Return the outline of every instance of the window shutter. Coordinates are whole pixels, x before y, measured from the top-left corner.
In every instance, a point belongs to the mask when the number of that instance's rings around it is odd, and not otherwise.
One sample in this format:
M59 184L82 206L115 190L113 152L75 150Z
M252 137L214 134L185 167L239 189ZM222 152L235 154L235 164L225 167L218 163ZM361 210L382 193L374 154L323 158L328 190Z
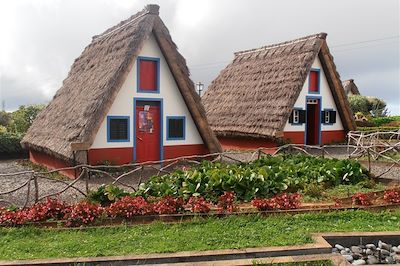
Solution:
M325 122L325 112L327 111L321 111L321 115L320 120L323 125Z
M336 123L336 111L329 111L330 113L330 119L329 123Z
M304 110L299 110L299 123L302 124L306 122L306 111Z
M293 123L294 110L293 112L293 109L289 117L289 123Z

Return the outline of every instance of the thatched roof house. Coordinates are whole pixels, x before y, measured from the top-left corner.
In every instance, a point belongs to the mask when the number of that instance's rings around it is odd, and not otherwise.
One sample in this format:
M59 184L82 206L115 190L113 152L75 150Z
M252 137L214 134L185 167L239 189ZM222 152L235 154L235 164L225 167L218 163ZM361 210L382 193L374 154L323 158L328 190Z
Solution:
M350 79L342 82L343 87L346 95L349 96L356 95L360 95L359 89L358 88L354 82L354 79Z
M325 102L335 113L329 114L332 116L338 114L338 123L323 123L319 127L319 140L314 144L336 141L335 136L332 136L332 131L341 131L335 133L337 138L343 138L344 133L355 128L351 111L338 73L326 41L327 34L321 33L293 40L235 53L234 59L219 75L211 84L202 98L210 125L224 146L225 142L236 142L241 138L257 140L274 140L286 138L296 143L308 142L304 136L307 130L306 123L308 100L312 96L322 97L330 100L317 99L321 112L326 107ZM300 116L304 116L304 121L300 121L298 127L291 128L290 120L293 116L293 110L300 110L295 112L296 120ZM309 84L315 84L317 91L310 91ZM324 136L323 131L331 131L331 137ZM265 146L266 142L256 142L254 145ZM293 137L296 132L302 136ZM328 124L337 124L341 124L329 127ZM229 138L237 138L234 140L228 141Z
M218 152L221 146L207 123L204 109L191 81L185 60L172 40L168 30L159 16L159 7L155 5L148 5L141 11L99 35L93 37L92 41L75 61L67 77L46 109L40 113L23 139L22 144L30 150L72 163L74 150L88 151L89 163L95 162L90 151L102 148L101 153L115 154L110 157L118 157L116 149L133 148L138 138L135 126L135 116L132 112L135 103L137 108L142 107L146 113L153 108L153 97L155 109L161 109L160 120L161 149L159 159L171 157L178 148L177 155L181 155L178 143L188 151L196 145L202 145L203 152ZM128 121L115 120L115 132L104 133L118 135L121 128L128 131L120 133L130 140L122 145L119 138L114 142L99 138L108 127L107 117L113 115L126 116ZM176 124L179 128L171 134L186 134L186 138L173 142L166 131L167 115L182 115L186 120L171 120L170 127ZM79 162L86 162L86 152L75 158ZM126 160L133 160L131 151L125 150ZM152 86L157 85L157 91L139 86ZM149 80L144 83L139 80L139 75ZM129 125L134 125L133 130L129 130ZM145 102L139 102L144 96ZM125 110L121 110L122 106L127 106ZM148 74L144 69L150 69ZM139 63L142 70L139 71ZM107 148L114 150L103 150Z

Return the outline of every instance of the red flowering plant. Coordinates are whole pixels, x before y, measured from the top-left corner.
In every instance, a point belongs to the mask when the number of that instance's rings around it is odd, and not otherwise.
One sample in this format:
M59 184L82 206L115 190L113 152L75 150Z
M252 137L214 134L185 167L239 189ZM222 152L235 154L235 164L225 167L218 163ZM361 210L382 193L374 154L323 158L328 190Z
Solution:
M93 222L98 218L104 213L104 209L99 205L90 203L85 201L83 201L72 206L70 212L65 215L66 221L67 219L66 225L69 226L74 227L84 225L86 225Z
M152 205L146 201L142 196L135 197L126 196L107 207L106 210L107 214L111 217L130 218L134 216L150 214L152 213Z
M217 205L218 209L218 213L233 213L233 212L238 210L238 208L235 203L236 196L235 192L224 192L224 194L220 196Z
M352 196L352 204L355 205L367 206L372 205L372 203L371 194L359 192Z
M210 204L202 197L197 197L193 196L189 198L188 202L187 206L188 205L191 212L196 213L208 213L210 210Z
M28 221L26 217L26 210L22 209L16 209L14 210L2 208L0 210L0 225L3 226L16 226L25 224Z
M400 190L398 189L389 189L384 191L384 200L389 203L400 203Z
M46 221L52 219L56 220L61 219L65 216L65 214L69 212L70 206L67 204L63 202L58 199L47 198L45 202L39 203L34 204L33 206L26 210L26 219L33 222L44 221Z
M301 203L300 198L301 200L301 195L298 193L288 194L290 193L282 193L268 199L257 199L252 200L252 205L258 209L256 210L262 211L271 210L275 210L279 209L282 210L295 209L300 207Z
M183 206L185 203L182 197L175 198L171 196L166 196L161 199L155 203L153 205L153 210L155 213L162 214L175 214L183 211L184 210Z

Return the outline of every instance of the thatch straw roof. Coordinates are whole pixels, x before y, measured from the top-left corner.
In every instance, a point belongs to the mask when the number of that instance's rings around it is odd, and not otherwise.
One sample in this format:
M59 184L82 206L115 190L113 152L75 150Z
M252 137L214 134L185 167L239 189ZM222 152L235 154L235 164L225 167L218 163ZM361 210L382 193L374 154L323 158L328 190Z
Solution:
M294 40L250 50L235 53L234 59L211 84L202 99L207 115L208 120L215 133L220 136L247 136L267 138L278 138L282 136L282 132L301 90L315 58L318 56L321 62L333 95L337 104L338 110L346 130L353 130L355 126L351 111L332 57L326 43L326 33L321 33Z
M172 40L168 30L158 15L159 5L148 5L143 10L101 34L93 37L92 43L87 46L79 57L75 60L67 77L49 105L38 115L21 143L26 147L47 153L62 159L71 161L73 156L71 146L89 149L102 122L118 93L129 71L132 67L145 41L153 33L158 44L166 60L203 140L211 152L221 151L220 144L214 135L207 122L204 109L198 96L195 91L193 82L189 79L189 71L184 58L177 50L176 45Z
M346 95L350 94L348 93L350 92L355 95L360 95L359 89L358 88L354 82L354 79L350 79L342 82L343 87Z

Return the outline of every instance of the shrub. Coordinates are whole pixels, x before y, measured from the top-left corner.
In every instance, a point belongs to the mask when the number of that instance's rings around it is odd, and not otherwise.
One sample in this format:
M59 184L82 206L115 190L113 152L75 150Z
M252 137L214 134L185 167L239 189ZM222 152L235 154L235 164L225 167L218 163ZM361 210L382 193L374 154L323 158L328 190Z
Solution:
M0 134L0 156L6 157L9 156L21 155L25 153L20 143L22 139L23 135L18 133L4 132Z
M102 206L107 206L119 199L125 196L129 195L129 193L118 187L112 184L106 185L102 184L97 190L92 191L88 194L87 199L91 202L96 204L100 204Z
M11 226L22 225L28 222L27 218L26 217L26 211L22 209L13 210L3 209L5 208L1 209L0 210L0 225L5 226Z
M33 206L26 210L26 219L32 222L42 221L46 221L50 219L62 219L65 215L65 214L69 212L70 206L63 202L57 199L55 199L47 198L46 202L42 203L37 203L33 205Z
M210 204L202 197L193 197L193 196L189 198L188 204L190 208L190 211L194 213L208 213L210 210Z
M159 214L173 214L178 213L183 211L183 206L185 202L184 202L183 198L177 197L179 198L174 198L171 196L166 196L157 202L153 204L153 211Z
M299 208L301 204L300 199L301 197L299 193L290 194L286 193L281 193L283 194L279 194L272 198L266 199L255 199L252 201L252 205L258 209L256 210L262 211L271 210L275 210L279 209L282 210L295 209Z
M352 204L355 205L368 206L372 204L371 194L367 193L358 192L352 196Z
M219 200L217 205L219 214L220 213L231 213L237 210L237 206L235 204L235 200L236 196L234 192L224 192L224 194L219 197Z
M152 213L152 205L147 202L143 197L135 197L133 198L129 196L126 196L107 207L107 214L111 217L130 218L134 216L140 215L144 215Z
M67 213L65 217L67 221L66 220L66 225L72 227L80 226L82 225L86 225L93 222L103 214L103 208L99 205L93 204L89 202L84 201L77 204L73 205L69 213Z
M400 203L400 190L392 189L388 190L385 190L384 193L384 199L386 202L393 203Z

